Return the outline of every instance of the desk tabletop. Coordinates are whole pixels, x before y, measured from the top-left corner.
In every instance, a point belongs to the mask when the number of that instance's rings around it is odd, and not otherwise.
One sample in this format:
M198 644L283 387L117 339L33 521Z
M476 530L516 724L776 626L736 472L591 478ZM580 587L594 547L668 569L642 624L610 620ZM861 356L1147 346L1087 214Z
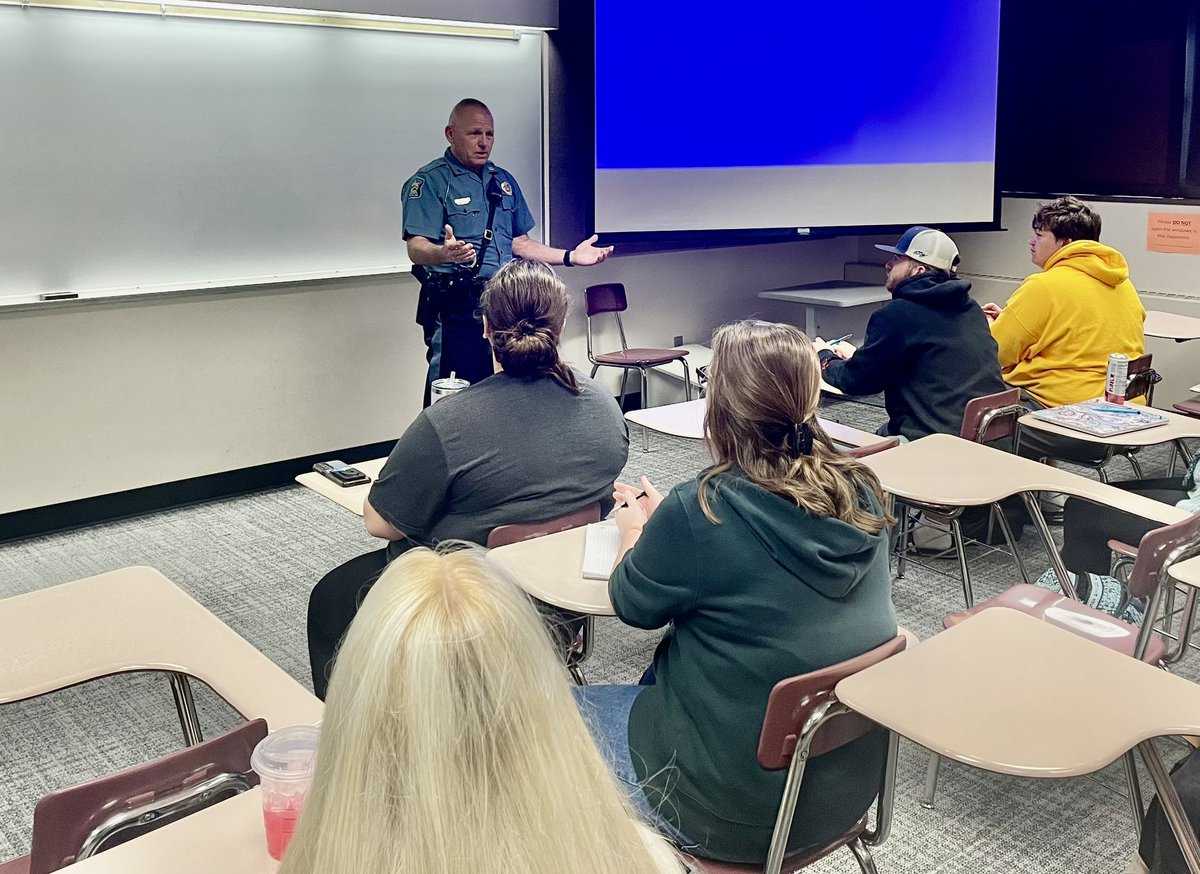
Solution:
M690 439L702 439L704 435L704 418L706 410L706 399L690 401L626 412L625 417L629 422L646 427L657 432ZM837 442L848 446L857 447L873 445L890 439L819 417L818 422L828 435Z
M489 551L488 558L506 568L525 592L541 601L567 610L594 615L615 615L608 592L608 580L583 579L582 570L586 525L496 548Z
M769 290L758 293L758 298L765 299L787 301L817 306L824 306L841 308L861 306L890 300L892 295L885 286L863 286L848 285L817 288L809 286L802 286Z
M1189 516L1185 511L1067 471L951 435L933 434L862 459L878 476L885 490L902 499L956 506L979 506L991 503L1021 492L1044 491L1061 492L1118 508L1163 524L1177 522Z
M309 691L162 574L150 567L131 567L0 600L0 638L4 643L4 656L0 666L0 704L18 701L109 675L138 671L180 672L204 682L247 719L265 717L271 729L298 724L313 724L321 719L323 704Z
M374 481L378 477L387 458L378 458L351 465L371 477L372 482L356 486L342 487L315 471L306 472L295 477L295 481L359 515L363 516L363 503Z
M1148 411L1166 417L1167 423L1120 435L1098 436L1064 427L1041 419L1029 412L1018 419L1021 426L1097 444L1119 446L1152 446L1182 438L1200 438L1200 419L1162 409L1147 407Z
M1144 335L1149 336L1170 339L1180 342L1200 338L1200 318L1159 311L1147 310L1143 327Z
M72 865L72 870L84 874L213 874L273 874L280 864L268 856L261 807L261 791L256 788L185 817L142 836Z
M1196 588L1200 588L1200 556L1172 564L1168 569L1168 575L1177 582L1186 585Z
M836 695L848 706L938 754L991 771L1027 777L1068 777L1091 773L1107 765L1140 742L1161 735L1192 735L1200 731L1200 686L1014 610L995 607L837 684Z

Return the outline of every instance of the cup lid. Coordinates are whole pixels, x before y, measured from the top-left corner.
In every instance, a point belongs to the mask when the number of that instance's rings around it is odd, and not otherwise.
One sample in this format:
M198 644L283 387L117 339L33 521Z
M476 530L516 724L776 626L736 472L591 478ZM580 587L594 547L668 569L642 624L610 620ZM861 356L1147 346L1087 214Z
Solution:
M431 381L431 386L441 391L461 391L470 385L470 382L462 378L450 377L446 377Z
M291 780L306 779L312 775L320 729L316 726L307 725L286 727L271 733L257 744L251 756L251 767L262 778L278 780Z

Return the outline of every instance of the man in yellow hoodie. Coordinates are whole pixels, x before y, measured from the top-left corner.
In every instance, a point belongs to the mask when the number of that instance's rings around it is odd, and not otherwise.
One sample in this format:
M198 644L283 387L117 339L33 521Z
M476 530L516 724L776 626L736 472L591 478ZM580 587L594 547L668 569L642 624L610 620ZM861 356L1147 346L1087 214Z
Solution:
M1101 219L1092 209L1074 197L1063 197L1041 207L1032 221L1031 261L1043 270L1025 279L1003 309L992 303L982 307L990 319L1004 380L1042 406L1058 406L1096 398L1104 394L1108 355L1120 352L1132 359L1143 355L1145 311L1130 280L1127 262L1118 251L1099 242Z

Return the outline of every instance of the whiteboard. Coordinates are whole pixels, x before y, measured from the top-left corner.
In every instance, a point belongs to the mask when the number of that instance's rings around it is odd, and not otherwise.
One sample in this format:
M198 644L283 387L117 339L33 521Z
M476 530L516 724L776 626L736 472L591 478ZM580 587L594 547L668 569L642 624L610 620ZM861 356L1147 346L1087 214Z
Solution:
M406 268L399 196L403 180L444 151L446 118L457 99L474 96L491 106L496 122L494 160L517 176L539 226L542 222L542 35L503 40L3 6L0 16L0 303L18 303L54 291L133 293L172 288L198 288L331 275L360 275Z

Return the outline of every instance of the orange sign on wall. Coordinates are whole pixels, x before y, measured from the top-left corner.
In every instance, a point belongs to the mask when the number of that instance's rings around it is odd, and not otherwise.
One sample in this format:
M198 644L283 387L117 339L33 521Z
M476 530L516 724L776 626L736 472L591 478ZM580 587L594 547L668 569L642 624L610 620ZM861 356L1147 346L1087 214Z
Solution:
M1150 212L1148 219L1147 250L1154 252L1200 255L1200 213L1178 213Z

